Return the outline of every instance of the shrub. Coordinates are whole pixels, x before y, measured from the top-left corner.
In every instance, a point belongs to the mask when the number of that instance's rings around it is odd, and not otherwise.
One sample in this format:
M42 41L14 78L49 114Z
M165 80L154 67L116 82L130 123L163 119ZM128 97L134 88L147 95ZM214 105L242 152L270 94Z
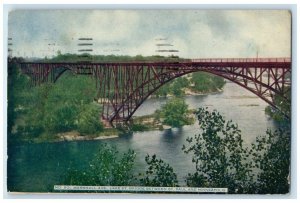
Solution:
M187 113L188 111L188 106L183 99L177 98L173 98L163 106L161 111L162 113L163 119L163 123L167 125L169 125L173 127L181 127L181 126L189 124L189 121Z
M145 158L146 163L148 164L148 168L144 177L140 179L141 184L145 186L167 187L174 187L178 186L178 183L177 176L174 172L173 168L162 160L156 158L156 155L153 155L151 158L148 154Z
M78 117L78 119L77 128L80 133L84 135L89 134L94 134L103 130L103 125L100 121L100 112L99 107L93 104L87 104L80 113Z
M79 170L69 169L65 177L64 184L71 185L82 185L105 186L117 186L132 185L135 180L132 173L133 166L136 154L132 149L120 156L115 146L110 146L105 144L100 147L98 152L93 159L86 168L85 170Z

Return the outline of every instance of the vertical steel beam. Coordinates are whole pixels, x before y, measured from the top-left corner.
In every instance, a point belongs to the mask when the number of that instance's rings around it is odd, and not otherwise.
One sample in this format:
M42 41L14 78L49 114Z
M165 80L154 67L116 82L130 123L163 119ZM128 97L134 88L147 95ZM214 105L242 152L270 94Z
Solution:
M81 64L75 63L21 63L22 72L30 76L32 85L38 85L44 82L54 82L61 75L56 73L60 68L66 66L76 74L91 74L95 78L98 91L98 95L102 104L102 117L112 122L117 122L124 121L131 117L138 106L152 93L160 86L173 79L185 74L198 71L204 71L212 73L228 79L240 85L256 94L269 103L272 103L269 97L275 94L284 96L286 90L285 86L291 84L286 78L287 73L291 73L290 60L272 59L198 59L175 63L162 62L144 63L133 62L129 63L112 63L91 64L85 63ZM263 74L267 75L267 79L264 78Z

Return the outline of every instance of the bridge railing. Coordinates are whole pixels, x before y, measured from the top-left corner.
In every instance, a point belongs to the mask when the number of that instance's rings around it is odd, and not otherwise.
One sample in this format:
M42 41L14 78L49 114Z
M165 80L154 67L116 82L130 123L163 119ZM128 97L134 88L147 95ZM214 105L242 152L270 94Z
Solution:
M289 58L202 58L198 59L192 59L188 61L191 62L219 62L223 63L238 62L291 62L291 59Z

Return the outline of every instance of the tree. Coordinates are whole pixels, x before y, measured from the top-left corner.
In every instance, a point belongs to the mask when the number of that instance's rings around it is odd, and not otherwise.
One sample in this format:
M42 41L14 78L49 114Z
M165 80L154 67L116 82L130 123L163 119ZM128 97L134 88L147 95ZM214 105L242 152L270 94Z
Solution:
M291 103L287 101L291 101L291 87L284 87L285 92L284 97L288 99L285 99L278 95L274 94L274 102L278 109L276 109L270 106L266 107L265 111L273 118L279 128L279 129L274 132L268 130L266 136L258 137L255 143L252 144L252 155L255 162L255 166L261 171L258 175L257 191L255 192L260 193L281 194L288 193L290 185L289 181L290 177L289 175L290 170L291 142ZM290 75L287 77L290 78Z
M181 84L175 80L175 81L172 86L172 93L175 97L179 97L183 96L184 92L183 92Z
M22 73L17 62L21 62L24 60L21 58L17 59L13 59L13 61L8 64L8 126L8 142L12 141L12 137L15 142L21 135L24 137L35 137L39 135L44 131L43 124L43 118L44 106L47 96L46 92L47 86L44 86L36 88L30 88L30 81L28 77ZM27 124L15 124L16 119L20 119ZM16 127L16 130L12 131L13 127Z
M169 125L173 127L180 127L184 125L189 124L189 119L187 114L188 112L188 106L183 99L178 98L174 98L169 101L163 106L161 111L163 116L163 123L167 125Z
M105 186L118 186L131 185L134 183L135 179L132 171L134 162L136 155L132 149L120 156L115 146L110 146L105 144L100 147L98 152L94 158L84 170L79 170L69 169L65 177L64 184L69 185L82 185Z
M198 73L193 73L192 76L191 82L194 83L194 87L193 88L195 91L204 92L204 93L209 92L216 91L224 86L225 82L223 78L207 73L203 72L196 72Z
M8 130L9 134L14 134L16 139L29 139L38 137L41 135L53 135L48 138L56 137L52 134L74 130L78 127L82 133L95 133L97 129L101 132L102 126L98 118L99 116L99 110L92 104L94 96L96 95L96 90L93 79L85 76L75 76L70 72L66 71L56 83L45 83L32 87L29 86L29 79L26 75L22 74L16 64L9 64L10 71L9 80L8 121ZM15 132L12 132L12 128L17 118L21 118L24 122L18 125Z
M179 84L181 88L185 88L189 86L190 84L189 80L184 76L178 78L174 81Z
M146 163L148 164L148 168L146 172L146 175L141 179L140 180L141 184L145 186L168 187L174 187L178 186L178 183L177 176L174 172L173 168L162 160L156 158L156 155L153 155L151 158L148 154L145 158Z
M185 77L178 77L180 78L176 78L172 84L172 94L177 97L183 96L184 94L183 88L185 88L189 86L190 84L189 80Z
M82 110L79 115L77 127L78 131L82 134L94 134L103 130L103 126L99 119L100 117L100 108L94 104L88 104L83 107Z
M284 99L282 96L275 94L273 98L274 100L274 102L277 108L271 107L273 106L268 106L265 108L265 112L269 115L277 122L279 126L286 126L290 125L291 111L291 102L288 101L291 101L291 87L284 87L284 97L288 99Z
M26 106L29 110L26 116L26 125L34 124L41 127L48 133L53 133L66 132L71 130L75 130L77 126L76 122L82 111L86 107L91 103L96 92L94 85L92 80L86 77L82 76L73 76L71 72L66 72L55 84L45 83L41 85L36 87L31 87L30 102Z
M76 128L76 124L75 121L77 117L79 111L77 106L73 103L69 101L70 102L66 102L59 105L55 108L53 108L53 111L47 110L48 111L44 113L44 128L49 132L54 133L65 132L70 131ZM48 105L54 105L48 103Z
M251 164L248 159L247 161L248 151L243 145L243 141L241 137L241 132L238 128L238 126L230 121L225 121L222 115L215 110L211 112L201 107L196 113L197 118L199 122L201 133L187 139L188 147L183 146L184 153L193 153L192 163L193 161L195 164L196 172L193 174L188 174L187 179L187 185L193 187L227 187L230 193L244 193L248 191L253 180L253 176L251 172Z
M7 130L9 135L12 134L12 129L15 124L15 119L23 113L23 108L21 108L24 102L24 96L26 89L26 88L29 84L29 81L27 77L21 73L21 71L16 62L20 61L21 63L22 59L13 59L18 61L8 63L8 80L7 89L8 105L7 114L8 112Z
M284 130L280 129L272 133L269 129L266 136L262 136L257 138L255 143L252 144L252 150L250 151L256 166L260 171L257 178L256 193L269 194L284 194L289 192L289 187L290 156L290 130L288 129Z
M169 94L167 93L170 93L172 82L172 81L169 82L160 87L155 93L155 94L157 97L161 96L165 97Z

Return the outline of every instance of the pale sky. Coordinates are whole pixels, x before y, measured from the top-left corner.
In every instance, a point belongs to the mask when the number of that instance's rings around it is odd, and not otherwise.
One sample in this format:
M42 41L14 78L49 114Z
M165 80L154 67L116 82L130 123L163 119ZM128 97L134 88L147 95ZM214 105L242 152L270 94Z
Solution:
M291 14L285 10L170 10L19 10L10 12L8 23L8 37L12 39L13 56L36 56L41 57L54 55L59 50L63 53L78 53L79 37L93 37L93 54L107 55L111 54L120 55L135 55L139 54L146 55L169 55L173 53L158 53L156 44L172 44L172 47L163 47L159 49L172 49L180 51L172 54L187 58L235 57L256 57L257 52L259 57L290 57L291 51Z

